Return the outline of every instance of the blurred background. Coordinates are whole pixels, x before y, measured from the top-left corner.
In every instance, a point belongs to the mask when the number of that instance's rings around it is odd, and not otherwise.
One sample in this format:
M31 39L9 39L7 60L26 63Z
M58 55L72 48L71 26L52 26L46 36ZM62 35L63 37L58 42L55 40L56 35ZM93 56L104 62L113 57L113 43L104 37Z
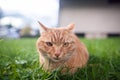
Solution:
M39 26L37 22L38 21L42 22L42 23L51 28L54 27L65 26L72 22L76 24L75 33L79 36L85 37L88 38L104 38L114 36L120 37L120 0L0 0L0 38L15 38L30 37L34 37L39 36Z
M39 24L36 22L40 21L46 25L46 26L51 27L56 27L58 24L59 7L59 0L0 0L0 37L3 38L12 38L29 37L34 37L38 35L39 35Z

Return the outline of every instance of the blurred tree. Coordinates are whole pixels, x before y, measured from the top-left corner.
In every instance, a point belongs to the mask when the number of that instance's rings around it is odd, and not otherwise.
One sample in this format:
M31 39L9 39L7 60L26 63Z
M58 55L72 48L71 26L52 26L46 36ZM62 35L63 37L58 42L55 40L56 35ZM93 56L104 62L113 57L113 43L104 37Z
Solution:
M9 24L5 26L9 28L8 29L12 28L13 27L12 24Z
M27 37L31 36L31 34L32 30L30 26L29 25L20 30L20 36L23 37Z

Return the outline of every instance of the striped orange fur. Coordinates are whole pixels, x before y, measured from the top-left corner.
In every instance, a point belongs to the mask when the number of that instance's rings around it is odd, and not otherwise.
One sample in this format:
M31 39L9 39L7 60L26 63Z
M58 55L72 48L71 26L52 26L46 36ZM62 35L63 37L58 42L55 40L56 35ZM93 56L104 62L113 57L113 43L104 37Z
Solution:
M76 37L72 31L74 28L74 24L71 24L66 27L58 28L47 28L46 26L39 22L40 26L40 30L41 34L39 35L41 35L38 39L36 43L37 50L39 54L39 56L40 64L44 66L42 67L46 70L51 71L61 66L62 67L67 67L69 68L71 73L77 72L76 71L77 69L82 67L85 66L88 60L89 56L87 49L83 43L79 40L80 39ZM64 69L63 71L65 71Z

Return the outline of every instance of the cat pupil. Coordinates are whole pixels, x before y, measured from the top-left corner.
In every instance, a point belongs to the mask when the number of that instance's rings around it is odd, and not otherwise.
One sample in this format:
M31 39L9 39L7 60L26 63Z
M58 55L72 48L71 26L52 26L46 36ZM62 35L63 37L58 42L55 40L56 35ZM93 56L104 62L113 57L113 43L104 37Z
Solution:
M70 44L67 42L65 42L64 45L66 47Z
M50 46L54 45L50 42L47 42L45 43L49 46Z

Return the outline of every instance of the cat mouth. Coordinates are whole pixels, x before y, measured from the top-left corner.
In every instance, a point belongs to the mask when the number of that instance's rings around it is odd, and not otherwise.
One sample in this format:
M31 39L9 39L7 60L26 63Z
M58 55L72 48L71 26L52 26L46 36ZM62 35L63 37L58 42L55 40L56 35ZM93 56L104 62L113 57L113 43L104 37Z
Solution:
M62 60L61 59L56 57L52 59L54 62L58 62Z
M59 60L61 59L57 57L56 57L52 59Z

